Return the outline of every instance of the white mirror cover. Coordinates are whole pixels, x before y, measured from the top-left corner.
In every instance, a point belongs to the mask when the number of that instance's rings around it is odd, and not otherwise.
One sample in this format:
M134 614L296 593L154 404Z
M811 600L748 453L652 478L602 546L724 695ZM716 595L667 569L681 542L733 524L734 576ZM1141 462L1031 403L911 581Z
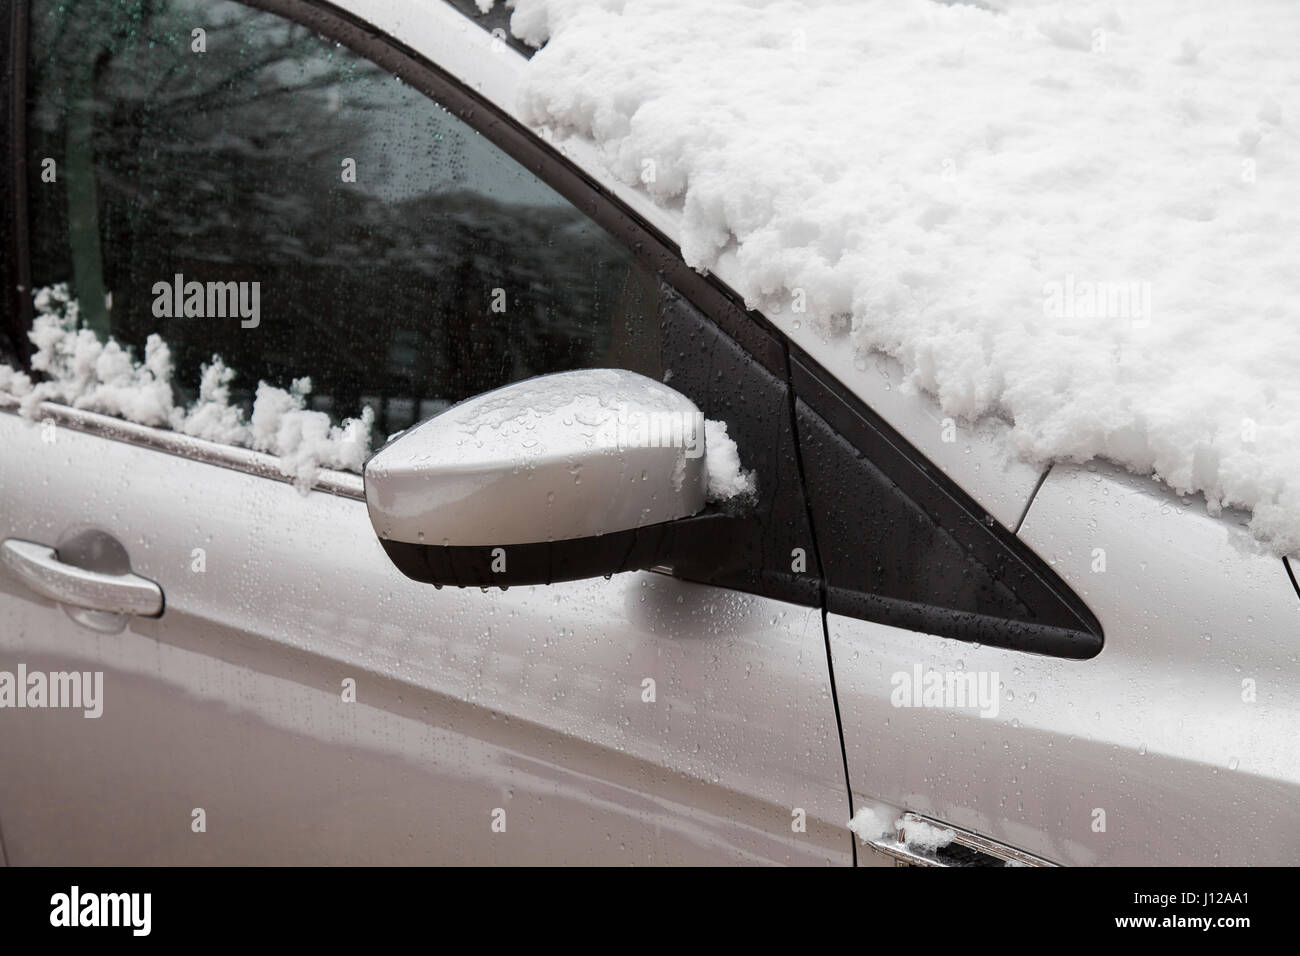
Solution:
M364 466L365 494L372 524L381 539L435 546L504 546L581 538L638 528L696 514L704 507L707 483L704 416L689 398L654 380L630 371L601 369L558 373L515 383L469 399L408 430L379 450Z

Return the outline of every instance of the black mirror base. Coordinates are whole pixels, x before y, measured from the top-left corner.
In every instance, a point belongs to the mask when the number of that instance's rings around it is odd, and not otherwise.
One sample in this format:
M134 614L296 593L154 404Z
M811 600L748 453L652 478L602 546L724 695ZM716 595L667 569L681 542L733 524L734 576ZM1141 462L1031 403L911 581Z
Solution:
M506 545L438 546L380 539L383 547L395 566L410 579L440 586L475 587L504 587L555 583L597 577L673 564L675 557L689 555L692 560L700 559L702 550L716 554L720 564L724 555L738 552L736 537L744 533L743 520L711 508L697 515L673 521L597 536L552 542Z

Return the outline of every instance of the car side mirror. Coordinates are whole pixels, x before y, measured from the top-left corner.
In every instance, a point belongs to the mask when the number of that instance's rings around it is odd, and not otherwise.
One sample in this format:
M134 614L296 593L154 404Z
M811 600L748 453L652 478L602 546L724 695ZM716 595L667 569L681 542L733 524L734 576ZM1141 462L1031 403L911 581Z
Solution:
M365 497L372 525L391 560L407 577L437 585L496 586L548 583L610 574L664 563L700 529L687 533L682 519L723 519L706 511L705 417L690 399L663 384L630 371L603 369L557 373L514 383L464 401L396 436L369 459L364 468Z

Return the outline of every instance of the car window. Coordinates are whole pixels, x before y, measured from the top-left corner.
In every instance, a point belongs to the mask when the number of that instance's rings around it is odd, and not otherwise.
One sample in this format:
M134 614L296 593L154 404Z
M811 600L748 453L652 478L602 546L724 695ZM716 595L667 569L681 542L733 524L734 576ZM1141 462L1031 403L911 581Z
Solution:
M231 398L248 406L261 379L282 387L310 377L309 406L342 417L372 406L379 438L466 397L533 375L586 367L622 367L660 378L657 279L608 233L460 119L354 52L283 18L230 2L87 0L76 5L33 0L28 90L29 229L33 288L67 283L80 305L80 323L143 354L147 336L157 333L171 346L174 384L183 399L197 393L201 365L217 354L237 373Z

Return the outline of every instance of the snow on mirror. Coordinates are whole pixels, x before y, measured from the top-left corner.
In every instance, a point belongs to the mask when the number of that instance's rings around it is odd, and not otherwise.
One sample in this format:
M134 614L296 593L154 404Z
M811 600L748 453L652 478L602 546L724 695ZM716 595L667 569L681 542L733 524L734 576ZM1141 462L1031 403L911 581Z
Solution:
M395 437L365 464L364 477L367 506L376 533L396 565L410 577L438 584L490 584L544 583L649 566L667 556L676 537L670 523L702 513L712 490L705 444L710 431L717 439L712 497L730 465L738 462L733 443L687 397L652 379L626 370L600 369L558 373L518 382L469 399Z

